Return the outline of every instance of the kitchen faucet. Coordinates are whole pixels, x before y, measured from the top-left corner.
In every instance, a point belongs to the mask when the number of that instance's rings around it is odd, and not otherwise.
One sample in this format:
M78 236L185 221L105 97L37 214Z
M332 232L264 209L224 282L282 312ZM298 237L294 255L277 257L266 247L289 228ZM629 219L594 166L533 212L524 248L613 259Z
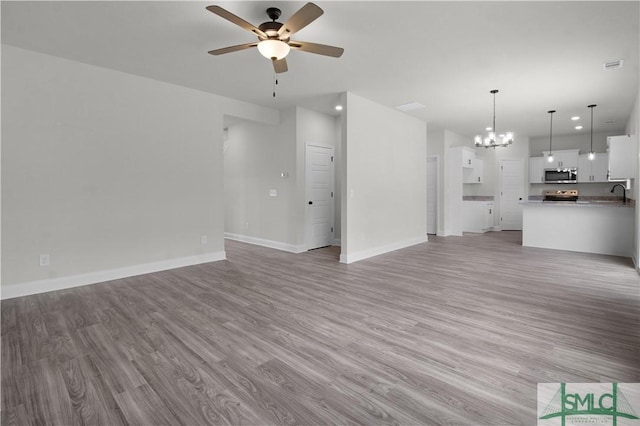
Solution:
M612 188L610 192L613 193L614 193L615 188L618 187L618 186L623 188L623 204L626 204L626 188L624 185L620 184L615 184Z

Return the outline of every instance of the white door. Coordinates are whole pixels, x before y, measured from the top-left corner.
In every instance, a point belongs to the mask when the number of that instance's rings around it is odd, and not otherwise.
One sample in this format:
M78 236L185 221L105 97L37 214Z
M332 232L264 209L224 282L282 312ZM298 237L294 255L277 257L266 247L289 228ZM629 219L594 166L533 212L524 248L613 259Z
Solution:
M307 203L306 238L308 250L331 245L334 237L333 223L334 219L334 148L311 145L306 145L306 189Z
M501 193L500 216L501 216L500 225L502 230L522 230L522 206L520 203L524 196L524 169L522 160L500 160L500 187Z
M429 156L427 159L427 234L437 234L437 215L438 207L437 200L438 178L438 157L434 156Z

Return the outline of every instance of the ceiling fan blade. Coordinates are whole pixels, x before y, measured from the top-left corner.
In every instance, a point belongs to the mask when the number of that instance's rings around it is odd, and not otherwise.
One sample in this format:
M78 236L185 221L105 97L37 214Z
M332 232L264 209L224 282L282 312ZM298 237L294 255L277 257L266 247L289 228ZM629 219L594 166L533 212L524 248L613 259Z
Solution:
M313 3L308 3L300 9L283 24L278 31L278 37L281 39L286 39L296 32L302 29L322 15L324 13L322 9Z
M220 55L233 52L244 50L253 47L257 46L258 42L254 42L252 43L247 43L239 45L231 46L210 51L208 53L212 55Z
M279 60L275 60L271 61L273 62L274 69L276 73L282 73L288 71L288 68L287 63L285 58Z
M312 53L339 58L343 53L345 49L342 48L321 44L307 42L295 41L291 41L288 43L291 48L296 49L307 52Z
M266 34L258 28L246 21L221 7L216 5L213 5L206 7L207 10L237 25L244 29L253 32L257 36L263 38L269 38Z

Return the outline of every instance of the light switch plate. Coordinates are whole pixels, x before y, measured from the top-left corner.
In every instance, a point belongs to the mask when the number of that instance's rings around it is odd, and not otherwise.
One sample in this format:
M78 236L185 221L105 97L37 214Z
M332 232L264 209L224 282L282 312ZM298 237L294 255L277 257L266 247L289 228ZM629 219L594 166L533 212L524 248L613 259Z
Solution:
M269 196L272 197L277 197L277 189L270 189L269 192Z

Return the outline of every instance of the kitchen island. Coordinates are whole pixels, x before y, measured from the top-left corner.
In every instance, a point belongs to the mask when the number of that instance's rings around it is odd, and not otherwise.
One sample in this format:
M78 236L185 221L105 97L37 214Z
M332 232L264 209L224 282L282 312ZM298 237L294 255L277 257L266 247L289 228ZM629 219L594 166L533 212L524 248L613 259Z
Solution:
M523 209L523 246L535 247L602 254L631 257L633 248L634 213L635 207L629 202L623 204L621 201L570 201L546 202L538 200L522 201Z

